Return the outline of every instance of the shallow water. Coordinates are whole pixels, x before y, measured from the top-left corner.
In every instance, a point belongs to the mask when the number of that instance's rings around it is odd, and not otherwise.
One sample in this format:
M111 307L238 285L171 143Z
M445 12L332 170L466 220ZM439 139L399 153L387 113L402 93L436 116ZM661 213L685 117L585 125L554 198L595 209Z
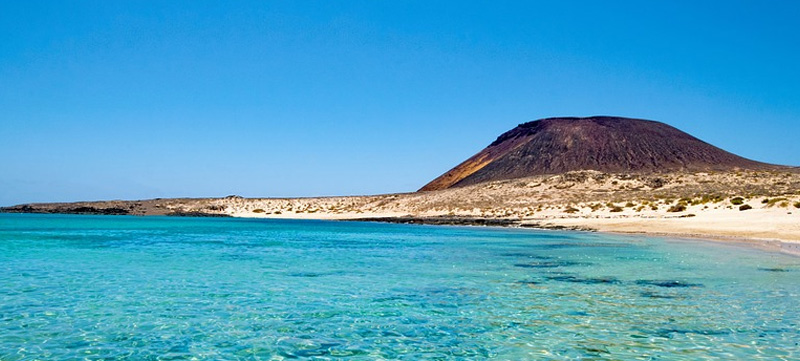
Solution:
M149 217L0 214L0 360L279 360L283 359L348 360L402 359L409 360L800 360L800 258L714 243L568 232L331 222Z

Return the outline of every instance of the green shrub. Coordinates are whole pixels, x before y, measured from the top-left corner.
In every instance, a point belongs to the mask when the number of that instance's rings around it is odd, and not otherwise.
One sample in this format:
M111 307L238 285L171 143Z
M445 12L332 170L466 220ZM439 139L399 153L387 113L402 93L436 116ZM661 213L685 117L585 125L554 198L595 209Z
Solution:
M789 200L786 198L774 198L772 199L768 199L766 203L767 205L767 207L772 207L779 203L780 202L784 202ZM762 203L764 203L763 200Z
M753 208L750 205L746 204L742 205L739 208L740 211L743 211L748 210Z
M627 202L625 205L625 207L630 208L630 207L634 207L635 205L635 204L631 202Z
M624 209L618 206L612 206L610 210L610 212L622 212L623 210Z
M266 211L263 209L257 208L259 209L255 209L251 212L256 213L263 213Z
M736 197L731 199L731 203L734 205L740 205L744 204L744 198L740 197Z
M710 202L714 203L719 202L722 198L721 196L717 195L710 195L706 194L706 195L699 196L698 195L699 199L692 200L691 205L705 204Z
M579 209L577 209L573 207L569 207L564 210L565 213L570 213L570 214L574 213L579 212Z
M800 202L795 202L793 206L796 208L799 208L800 210Z
M682 212L686 210L686 206L681 204L677 204L677 205L672 206L666 211L669 212Z

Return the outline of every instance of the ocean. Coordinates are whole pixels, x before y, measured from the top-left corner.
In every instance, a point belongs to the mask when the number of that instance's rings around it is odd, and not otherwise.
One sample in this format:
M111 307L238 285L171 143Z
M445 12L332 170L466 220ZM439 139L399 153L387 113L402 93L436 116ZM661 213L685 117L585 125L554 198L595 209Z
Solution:
M800 258L732 245L700 241L578 232L323 221L60 215L0 214L0 360L607 360L800 360Z

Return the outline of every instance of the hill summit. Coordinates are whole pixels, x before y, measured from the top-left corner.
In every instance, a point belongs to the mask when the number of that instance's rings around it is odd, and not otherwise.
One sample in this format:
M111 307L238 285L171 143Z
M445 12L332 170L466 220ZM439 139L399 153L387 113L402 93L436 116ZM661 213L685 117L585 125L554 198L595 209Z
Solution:
M669 125L657 121L605 116L567 117L541 119L522 124L500 136L486 148L424 186L419 191L429 191L470 185L484 182L582 170L594 170L610 173L635 173L685 171L723 171L739 169L765 170L780 167L747 159L715 147Z

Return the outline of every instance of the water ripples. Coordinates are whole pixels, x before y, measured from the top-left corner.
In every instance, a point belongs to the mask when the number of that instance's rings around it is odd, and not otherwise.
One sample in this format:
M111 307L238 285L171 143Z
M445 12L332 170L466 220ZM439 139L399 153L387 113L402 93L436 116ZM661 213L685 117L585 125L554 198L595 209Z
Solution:
M0 338L0 360L58 359L63 360L364 360L387 359L420 360L546 360L601 359L636 360L799 359L800 316L796 310L800 287L795 279L799 259L720 245L700 245L594 234L326 222L153 219L110 217L0 215L14 218L0 223Z

